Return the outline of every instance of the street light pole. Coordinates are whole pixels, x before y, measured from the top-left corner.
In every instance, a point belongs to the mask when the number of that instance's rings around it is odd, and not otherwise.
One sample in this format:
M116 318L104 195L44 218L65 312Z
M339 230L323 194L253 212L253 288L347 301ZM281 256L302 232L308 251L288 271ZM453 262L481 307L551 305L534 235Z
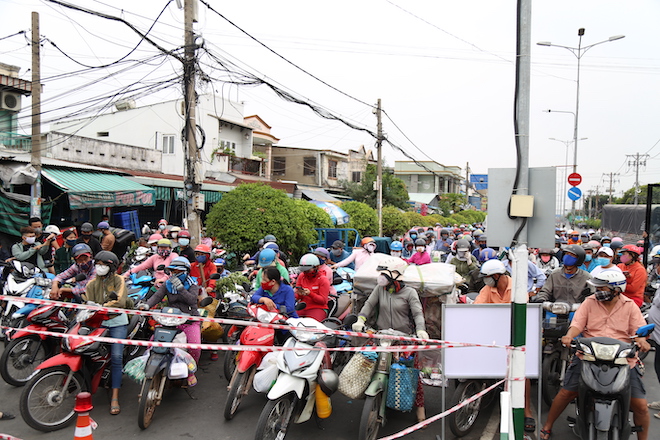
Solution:
M566 150L564 170L564 174L562 187L563 197L561 201L561 215L564 216L565 214L565 202L567 195L567 189L566 187L567 183L569 162L568 161L568 149L570 144L574 142L574 139L568 140L562 140L554 138L549 138L549 140L557 141L562 143L566 145ZM546 112L569 113L573 114L573 112L565 111L543 110ZM589 139L585 137L579 139L580 141Z
M576 107L574 115L574 149L573 172L577 174L577 162L578 140L578 126L579 104L580 78L580 72L581 58L588 50L597 45L621 39L625 37L624 35L617 35L613 36L608 39L583 47L581 45L582 36L586 33L584 28L580 28L578 31L579 40L577 48L566 46L553 44L550 42L538 42L537 45L552 47L559 47L569 50L577 59L576 100ZM573 199L571 208L573 220L574 221L576 212L575 209L576 201Z

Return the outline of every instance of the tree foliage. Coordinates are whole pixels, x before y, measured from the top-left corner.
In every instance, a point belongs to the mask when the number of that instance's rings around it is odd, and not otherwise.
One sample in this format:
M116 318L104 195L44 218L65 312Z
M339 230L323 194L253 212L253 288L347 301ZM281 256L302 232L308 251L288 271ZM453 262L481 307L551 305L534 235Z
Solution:
M375 236L378 232L378 219L376 211L365 203L354 201L349 201L341 204L341 208L350 216L350 221L342 227L346 228L352 228L357 230L361 236Z
M342 181L341 183L345 190L347 195L356 201L362 202L375 209L377 200L377 193L374 189L374 185L377 175L377 165L369 164L360 182L356 182ZM392 172L383 170L383 206L393 206L405 210L409 208L408 200L409 196L404 182L400 179L394 176Z
M635 187L633 187L624 192L623 196L612 201L616 204L634 204ZM648 185L643 185L639 187L638 204L646 204L647 195L648 191ZM660 188L653 188L653 197L652 204L660 204Z
M408 229L408 220L404 212L401 211L395 207L391 206L387 206L383 208L383 236L400 236L405 234Z
M333 222L329 214L324 210L318 206L312 203L305 200L293 200L300 208L304 214L306 218L310 221L312 228L330 228L334 226Z
M207 216L206 223L207 232L223 243L227 249L240 255L246 252L253 252L259 239L263 238L267 234L272 234L276 236L281 249L287 251L296 257L306 252L309 244L317 240L312 221L308 218L300 204L289 198L286 193L260 183L241 184L223 196L221 200L213 206Z
M449 216L462 210L462 206L465 202L465 196L460 194L454 193L447 193L439 195L439 207L442 211L444 216Z

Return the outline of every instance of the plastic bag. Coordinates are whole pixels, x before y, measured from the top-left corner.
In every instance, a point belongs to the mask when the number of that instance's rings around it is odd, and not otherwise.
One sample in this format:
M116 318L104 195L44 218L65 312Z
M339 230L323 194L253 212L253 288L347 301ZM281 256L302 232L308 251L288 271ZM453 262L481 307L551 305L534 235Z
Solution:
M276 364L268 363L262 370L260 365L260 369L255 375L253 381L253 387L257 392L262 393L267 393L271 389L273 385L276 381L279 373L279 369Z
M425 350L417 353L420 370L420 378L423 384L436 387L446 387L448 383L442 372L442 364L441 350Z
M407 412L412 410L416 395L419 378L419 370L396 363L391 365L390 370L390 374L388 386L388 393L386 402L386 406L395 410Z
M370 359L362 353L357 352L353 355L342 371L339 376L339 391L346 396L352 399L360 399L364 398L366 390L371 380L371 378L376 366L376 359Z
M149 352L148 352L142 356L135 358L125 364L122 372L132 379L139 383L143 381L145 377L145 369L147 361L149 357Z
M175 348L175 355L172 363L182 363L187 366L187 370L191 373L195 373L197 369L197 365L193 357L188 352L184 350L179 348Z

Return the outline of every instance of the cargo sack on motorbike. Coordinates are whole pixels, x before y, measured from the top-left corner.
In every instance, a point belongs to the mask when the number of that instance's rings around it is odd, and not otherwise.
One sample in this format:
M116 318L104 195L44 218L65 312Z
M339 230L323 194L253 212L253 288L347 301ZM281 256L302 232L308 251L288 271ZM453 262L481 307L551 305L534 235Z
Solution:
M420 379L424 385L439 387L446 387L448 383L442 372L441 357L441 350L425 350L417 353L416 355L418 359L420 370Z
M391 365L386 404L387 407L399 411L407 412L412 410L416 395L419 378L419 370L397 363Z
M123 373L140 384L145 378L145 369L147 361L149 357L149 352L148 352L142 356L133 359L126 363L123 369Z
M168 376L169 379L183 379L188 377L190 373L195 373L197 366L193 357L184 350L178 348L174 348L175 354L169 369Z
M370 382L376 366L377 353L373 352L365 354L356 352L346 365L339 376L339 391L350 399L361 399L365 397L365 392Z

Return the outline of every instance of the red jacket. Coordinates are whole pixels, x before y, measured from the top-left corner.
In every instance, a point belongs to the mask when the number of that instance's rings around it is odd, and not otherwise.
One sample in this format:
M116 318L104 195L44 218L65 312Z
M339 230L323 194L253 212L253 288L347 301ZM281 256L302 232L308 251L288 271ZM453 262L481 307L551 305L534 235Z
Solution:
M313 275L305 272L298 275L295 286L309 289L310 291L309 295L301 295L299 289L295 289L296 300L302 301L306 303L306 309L326 309L327 307L330 288L330 283L325 273L320 271Z
M200 262L195 262L191 264L190 276L195 277L197 280L199 285L204 288L209 287L215 290L216 280L211 280L209 279L212 274L217 272L217 268L211 259L208 259L203 268L203 273L204 283L200 273Z
M622 293L631 299L636 303L638 307L642 306L644 299L644 293L647 281L647 274L643 265L637 261L635 261L628 265L621 263L617 265L624 273L626 277L626 290Z

